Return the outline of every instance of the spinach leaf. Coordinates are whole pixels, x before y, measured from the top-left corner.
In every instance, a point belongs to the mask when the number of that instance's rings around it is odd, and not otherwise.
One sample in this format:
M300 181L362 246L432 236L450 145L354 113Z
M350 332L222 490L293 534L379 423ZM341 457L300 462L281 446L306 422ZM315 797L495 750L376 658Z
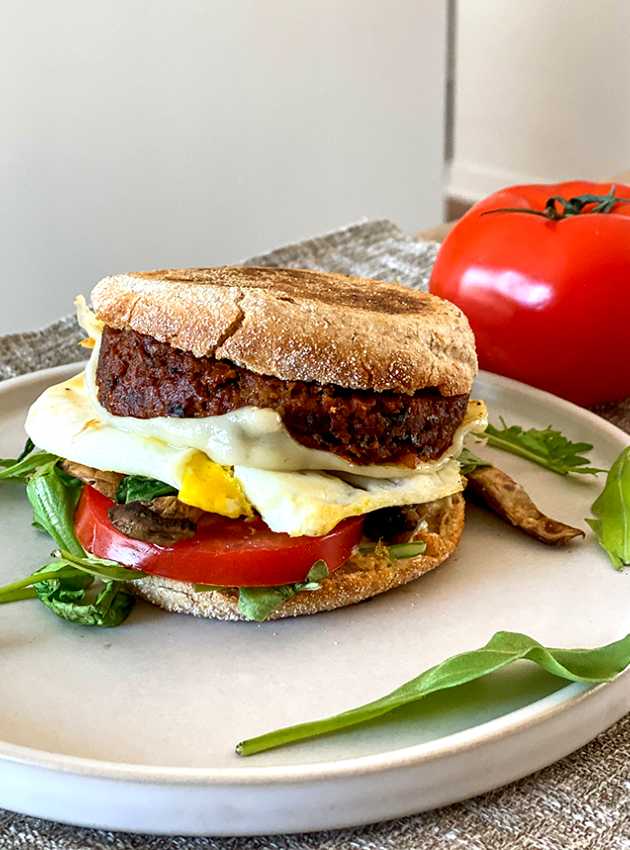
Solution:
M458 459L460 466L460 470L463 475L467 475L477 469L491 466L492 464L480 458L467 448L464 447Z
M27 496L33 508L34 521L38 527L42 528L53 538L60 548L78 557L83 557L85 553L74 532L73 517L80 494L82 485L77 479L71 479L73 483L69 485L53 463L28 480L26 487Z
M0 603L13 602L36 595L40 601L58 616L75 623L105 627L119 625L128 615L135 601L135 596L124 584L141 577L143 573L125 568L114 562L86 555L75 534L73 520L82 485L80 481L66 474L57 465L58 458L54 455L42 462L42 455L32 454L3 472L16 471L20 466L20 474L13 477L27 477L26 492L33 509L33 525L51 536L60 548L57 560L46 565L32 575L0 588Z
M476 680L519 660L529 660L555 676L574 682L595 683L609 681L630 664L630 635L616 642L593 649L567 649L547 648L525 634L502 631L495 634L486 645L478 649L456 655L427 670L382 698L342 713L323 719L283 728L240 742L236 748L237 753L246 756L303 740L310 739L366 722L421 699L429 694Z
M89 575L76 570L76 575L68 578L52 578L34 585L38 598L59 617L78 624L105 627L117 626L125 620L133 607L135 600L134 594L119 581L106 581L93 602L87 601L87 592L93 580Z
M138 501L150 501L160 496L171 495L176 495L178 491L170 485L160 481L139 476L126 476L121 480L116 493L116 501L119 503L128 503Z
M302 591L311 591L318 590L321 586L320 582L324 580L329 574L329 570L325 561L319 559L311 567L304 582L273 587L239 587L239 595L238 608L246 619L261 622L265 621L269 615L286 601Z
M619 569L630 564L630 446L623 450L610 469L602 492L591 507L595 519L586 520L596 534L599 543L606 552L614 567Z
M487 427L485 433L487 444L527 459L559 474L567 475L569 472L595 475L606 470L588 466L590 460L581 453L588 453L594 448L591 444L583 442L572 442L561 433L550 426L542 430L533 428L525 430L516 425L509 426L501 419L501 430L490 423Z

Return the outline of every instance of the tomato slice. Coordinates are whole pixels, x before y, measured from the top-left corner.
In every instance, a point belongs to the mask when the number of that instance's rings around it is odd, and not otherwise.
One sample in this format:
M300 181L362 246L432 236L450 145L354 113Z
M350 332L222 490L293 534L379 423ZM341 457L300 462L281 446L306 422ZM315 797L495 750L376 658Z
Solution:
M303 581L314 562L322 558L331 572L343 564L361 539L363 522L362 517L346 519L323 537L295 537L271 531L260 519L249 520L229 519L213 514L206 514L199 523L196 537L165 547L128 537L113 526L107 513L113 502L87 484L83 489L74 519L76 534L82 546L90 553L148 573L194 583L224 586L272 586Z

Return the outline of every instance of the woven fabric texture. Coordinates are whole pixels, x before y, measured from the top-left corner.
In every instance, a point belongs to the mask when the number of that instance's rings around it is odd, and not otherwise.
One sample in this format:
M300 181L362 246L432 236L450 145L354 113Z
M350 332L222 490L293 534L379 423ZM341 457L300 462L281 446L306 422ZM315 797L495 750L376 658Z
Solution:
M355 829L300 835L246 838L188 838L144 836L76 828L0 811L0 850L196 850L358 850L552 850L630 850L630 715L578 752L528 778L483 796L432 812ZM425 288L439 245L415 241L389 221L373 221L350 226L329 234L249 259L248 265L306 267L398 281L416 288ZM85 352L76 346L82 334L71 315L42 330L0 337L0 379L75 361ZM603 406L597 411L630 433L630 400Z

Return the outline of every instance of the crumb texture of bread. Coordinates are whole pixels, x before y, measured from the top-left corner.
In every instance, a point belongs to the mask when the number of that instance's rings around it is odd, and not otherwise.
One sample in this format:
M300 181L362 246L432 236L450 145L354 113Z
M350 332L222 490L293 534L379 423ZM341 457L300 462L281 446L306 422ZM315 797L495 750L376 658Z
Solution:
M370 554L356 555L323 582L320 589L315 591L303 591L285 602L269 616L269 620L320 613L355 604L414 580L443 563L457 547L464 525L465 505L463 495L459 493L426 505L427 530L418 534L417 539L425 541L426 549L424 554L411 558L391 562L386 556ZM238 591L234 589L197 591L193 584L152 575L134 583L134 592L149 602L170 612L188 614L204 618L237 621L245 620L238 608Z
M397 284L308 270L243 267L172 269L114 275L99 281L91 295L97 317L110 327L135 330L199 357L210 356L289 381L309 381L351 388L412 394L421 388L436 388L444 397L469 393L477 370L474 338L464 314L454 305L430 294L419 292Z

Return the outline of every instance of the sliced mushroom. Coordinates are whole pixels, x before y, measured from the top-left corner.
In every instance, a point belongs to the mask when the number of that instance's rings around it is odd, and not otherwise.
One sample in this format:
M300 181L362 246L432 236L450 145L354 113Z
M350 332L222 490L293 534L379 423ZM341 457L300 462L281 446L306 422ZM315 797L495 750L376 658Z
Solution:
M204 512L199 508L184 503L178 500L176 496L171 495L158 497L148 503L144 503L154 511L166 519L178 519L187 520L196 524Z
M103 471L81 464L66 460L61 462L61 468L68 474L76 478L93 487L108 498L114 500L119 485L124 475L115 472Z
M521 485L496 466L479 467L466 475L467 483L466 493L471 492L474 496L502 518L527 534L548 545L565 545L578 536L585 536L584 531L552 519L541 512L534 503Z
M132 502L125 504L118 504L111 507L108 512L109 517L113 525L126 536L156 544L160 546L169 546L179 540L192 538L195 534L196 528L196 523L186 518L176 517L164 517L150 507L151 503Z

